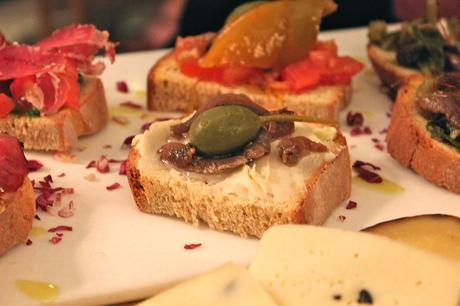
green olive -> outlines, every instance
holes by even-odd
[[[226,105],[214,107],[202,113],[192,122],[189,132],[190,143],[194,145],[201,154],[208,155],[223,155],[235,152],[240,149],[252,140],[256,138],[261,127],[262,123],[258,115],[251,110],[245,107],[236,105]]]

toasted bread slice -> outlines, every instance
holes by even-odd
[[[396,62],[396,53],[389,51],[383,49],[375,45],[369,44],[367,48],[368,56],[377,74],[381,80],[383,84],[387,86],[391,89],[396,90],[403,84],[405,80],[414,75],[421,75],[421,72],[417,70],[401,66]]]
[[[426,129],[427,121],[419,112],[416,102],[416,92],[418,87],[423,81],[425,77],[419,76],[415,76],[409,79],[407,83],[399,89],[396,102],[393,108],[391,123],[387,134],[388,152],[405,167],[409,167],[432,182],[456,193],[460,193],[460,152],[453,147],[443,143],[431,137],[430,132]]]
[[[27,238],[28,234],[32,227],[32,222],[36,212],[35,203],[35,198],[32,186],[30,180],[26,177],[23,182],[22,186],[15,192],[6,193],[0,196],[0,255],[4,254],[8,250],[18,244],[24,242]]]
[[[207,101],[211,97],[224,93],[245,94],[253,101],[270,110],[287,108],[297,113],[322,119],[337,120],[338,112],[347,106],[351,97],[351,85],[320,86],[300,94],[296,94],[283,91],[265,90],[253,85],[225,86],[215,82],[199,80],[182,74],[172,51],[164,56],[153,66],[148,75],[147,84],[148,109],[159,111],[178,111],[191,112]]]
[[[99,78],[91,77],[86,77],[81,87],[80,98],[80,108],[76,110],[68,108],[64,108],[55,114],[47,116],[34,117],[20,116],[11,114],[4,118],[0,119],[0,131],[16,137],[24,144],[24,148],[28,149],[50,151],[60,151],[64,152],[69,150],[77,145],[78,137],[95,133],[102,129],[108,123],[108,112],[104,90],[102,82]]]
[[[279,159],[276,143],[272,143],[272,151],[269,155],[256,160],[253,165],[246,165],[224,174],[205,175],[189,173],[171,168],[163,164],[156,153],[159,147],[165,143],[169,135],[169,126],[180,121],[174,120],[154,123],[149,130],[133,139],[134,145],[129,155],[127,166],[127,175],[136,204],[142,212],[174,216],[197,225],[202,221],[215,230],[233,232],[243,236],[254,236],[259,237],[270,227],[277,224],[292,223],[322,224],[336,207],[350,195],[351,187],[351,177],[350,158],[345,138],[335,128],[327,127],[333,131],[324,143],[330,151],[323,153],[312,153],[300,160],[298,165],[291,167],[282,164]],[[318,135],[325,133],[322,125],[314,125],[319,128]]]

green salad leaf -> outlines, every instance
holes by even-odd
[[[452,146],[459,150],[460,150],[460,130],[453,127],[448,121],[444,114],[436,114],[427,122],[427,128],[430,132],[432,137]]]
[[[426,75],[431,76],[439,74],[447,69],[448,53],[460,54],[460,18],[454,18],[447,19],[441,19],[436,22],[429,22],[425,17],[411,22],[403,23],[399,31],[389,31],[384,21],[374,21],[370,23],[368,35],[370,43],[386,50],[395,51],[396,55],[397,63],[402,66],[413,68],[420,70]]]

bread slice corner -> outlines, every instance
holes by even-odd
[[[196,109],[211,97],[224,93],[246,94],[253,101],[270,110],[277,110],[285,107],[299,114],[327,120],[337,120],[339,111],[346,107],[349,103],[351,98],[351,85],[326,85],[317,87],[300,94],[296,94],[283,91],[268,90],[252,85],[225,86],[215,82],[199,80],[182,74],[172,51],[162,57],[150,70],[147,79],[147,109],[158,111],[177,111],[190,112]]]
[[[32,226],[33,219],[36,213],[35,198],[32,185],[29,179],[26,177],[23,182],[22,186],[15,192],[5,194],[0,199],[0,256],[16,245],[25,241]]]
[[[16,137],[23,143],[25,149],[49,151],[56,151],[65,152],[75,147],[80,136],[93,134],[101,130],[108,123],[108,110],[102,81],[98,78],[92,77],[86,77],[80,91],[80,106],[78,110],[68,108],[64,108],[54,114],[48,116],[32,117],[14,115],[12,114],[0,119],[0,131]]]
[[[387,134],[388,152],[405,167],[409,167],[428,180],[453,192],[460,193],[460,151],[451,146],[443,143],[433,138],[427,128],[427,121],[419,112],[416,102],[416,93],[418,86],[423,82],[424,77],[420,75],[411,77],[406,84],[399,89],[396,102],[393,108],[390,126]]]

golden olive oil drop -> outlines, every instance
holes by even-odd
[[[353,184],[360,186],[369,190],[381,192],[389,194],[396,194],[404,192],[404,188],[396,183],[392,181],[382,177],[383,181],[382,183],[369,183],[357,176],[356,176],[354,177],[353,178]]]
[[[42,227],[32,227],[31,231],[29,233],[30,236],[36,237],[44,235],[48,233],[46,229]]]
[[[59,294],[60,290],[56,285],[49,283],[36,281],[24,280],[16,280],[16,287],[24,294],[28,297],[36,300],[43,303],[51,302],[55,300]]]

